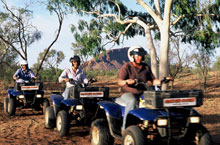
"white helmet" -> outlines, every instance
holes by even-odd
[[[147,53],[144,49],[144,48],[138,45],[135,46],[133,46],[129,48],[128,53],[128,57],[131,62],[134,62],[134,60],[133,56],[135,55],[142,56],[144,60],[144,56],[148,54]]]
[[[20,66],[24,65],[28,65],[27,61],[25,60],[21,60],[20,62]]]

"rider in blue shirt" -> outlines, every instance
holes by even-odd
[[[13,79],[17,81],[16,82],[30,81],[32,77],[33,78],[36,79],[36,78],[32,70],[28,68],[28,64],[26,60],[22,60],[20,63],[21,68],[17,70],[13,76]]]

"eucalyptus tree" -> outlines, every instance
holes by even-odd
[[[78,26],[77,27],[73,25],[72,24],[71,30],[74,36],[75,42],[72,43],[72,48],[75,54],[79,55],[81,57],[82,63],[85,63],[88,59],[90,56],[97,57],[99,54],[100,53],[104,51],[104,49],[102,45],[103,43],[103,39],[101,35],[102,31],[100,30],[102,29],[98,22],[94,19],[93,19],[88,23],[87,21],[81,20],[78,22]]]
[[[17,53],[22,59],[27,60],[28,53],[27,52],[29,46],[41,38],[41,33],[36,27],[32,25],[31,20],[33,17],[33,12],[29,10],[29,9],[33,3],[31,1],[29,4],[25,4],[23,8],[9,7],[5,0],[1,0],[2,5],[3,4],[5,12],[0,12],[0,40],[7,45]],[[58,40],[61,30],[64,19],[65,13],[66,15],[67,10],[64,5],[62,8],[62,4],[61,2],[50,0],[46,2],[38,1],[45,6],[45,4],[47,8],[51,13],[55,13],[57,17],[58,21],[58,27],[56,31],[55,36],[51,43],[49,43],[44,54],[43,55],[41,62],[38,63],[38,66],[36,72],[36,76],[37,76],[44,62],[47,55],[51,48],[55,43]]]
[[[19,56],[25,60],[27,60],[27,52],[28,46],[29,46],[41,38],[41,32],[37,30],[37,28],[36,27],[32,25],[31,21],[30,21],[33,15],[32,11],[28,10],[29,5],[25,5],[25,7],[23,8],[9,7],[6,2],[7,1],[1,0],[1,2],[3,5],[4,9],[1,13],[0,17],[1,21],[0,26],[0,40],[8,46],[6,48],[11,47]]]
[[[207,1],[194,0],[164,0],[166,1],[158,0],[152,0],[148,2],[148,3],[142,0],[136,0],[137,4],[144,8],[146,12],[137,12],[133,10],[129,10],[120,0],[108,0],[104,1],[100,0],[84,0],[80,1],[76,0],[64,0],[63,2],[75,10],[81,15],[86,14],[90,15],[98,19],[103,26],[103,32],[105,32],[107,37],[108,38],[117,42],[122,34],[128,37],[132,37],[138,34],[140,35],[144,35],[150,51],[151,59],[151,65],[153,72],[156,76],[161,78],[168,75],[168,67],[169,39],[171,35],[175,37],[176,36],[183,33],[182,41],[192,43],[199,43],[204,46],[205,49],[209,49],[212,48],[218,44],[218,39],[217,35],[219,31],[218,27],[215,28],[211,27],[207,27],[208,23],[213,25],[219,23],[219,1],[208,1],[207,0],[208,5],[200,5]],[[156,37],[160,40],[160,52],[157,52],[156,51],[153,41],[152,31],[154,32]],[[158,75],[157,61],[157,57],[158,53],[160,53],[159,60],[159,73]],[[204,39],[207,35],[209,39]],[[207,23],[208,18],[211,22]],[[122,28],[116,30],[116,26],[118,26],[117,28]],[[203,31],[202,35],[199,34]]]
[[[40,62],[39,63],[39,64],[36,75],[37,76],[39,72],[40,71],[43,64],[50,50],[55,43],[58,39],[60,35],[64,19],[65,15],[67,14],[68,10],[63,4],[63,3],[58,0],[48,0],[47,4],[46,2],[47,8],[51,13],[55,13],[57,17],[58,21],[58,29],[56,31],[55,38],[53,40],[45,50],[42,58]]]
[[[43,63],[43,68],[46,68],[53,69],[57,70],[61,62],[64,60],[65,56],[63,52],[62,51],[58,51],[54,49],[51,49],[48,53],[46,57],[45,58],[44,65]],[[48,50],[46,49],[44,49],[44,51],[40,53],[39,54],[37,60],[38,65],[42,60],[46,51]]]

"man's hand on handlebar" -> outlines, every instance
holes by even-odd
[[[127,79],[126,82],[127,85],[132,85],[137,83],[137,81],[133,79]]]
[[[70,79],[68,78],[63,78],[62,81],[66,82],[70,82]]]
[[[14,81],[15,80],[18,80],[19,78],[20,77],[13,76]]]
[[[175,81],[174,80],[171,76],[169,76],[162,78],[161,83],[162,84],[163,83],[167,83],[171,81]]]
[[[161,84],[161,80],[157,79],[154,79],[153,81],[153,85],[156,86],[160,86]],[[149,84],[148,86],[150,86]]]

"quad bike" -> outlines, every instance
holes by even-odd
[[[113,145],[115,137],[121,140],[123,145],[145,145],[143,144],[155,145],[212,145],[212,140],[210,135],[207,129],[202,125],[201,120],[201,115],[192,107],[200,107],[203,103],[203,92],[200,90],[173,90],[161,91],[157,86],[157,90],[147,87],[147,85],[141,81],[136,81],[136,82],[145,86],[149,90],[144,91],[143,95],[140,96],[139,107],[129,112],[126,121],[126,127],[125,131],[121,134],[121,130],[125,108],[125,104],[122,103],[119,98],[114,101],[108,101],[98,102],[99,108],[99,118],[93,121],[91,127],[90,131],[91,143],[93,145]],[[171,80],[164,78],[162,83],[167,83]]]
[[[56,128],[60,136],[66,136],[69,132],[70,127],[72,126],[87,125],[89,126],[92,120],[94,120],[97,116],[98,106],[97,102],[105,100],[107,100],[109,95],[109,88],[107,87],[91,87],[91,83],[95,81],[96,80],[92,79],[89,81],[89,85],[85,86],[87,85],[82,86],[81,84],[76,84],[74,88],[70,91],[72,91],[72,96],[69,97],[71,98],[66,99],[59,93],[54,93],[50,96],[53,103],[53,106],[51,106],[46,109],[45,118],[45,127],[49,129]]]
[[[16,83],[14,88],[10,88],[8,91],[8,97],[5,97],[4,100],[4,112],[8,114],[10,116],[15,115],[16,109],[17,108],[25,109],[27,108],[31,108],[35,110],[40,110],[44,113],[45,112],[45,108],[49,106],[49,101],[46,97],[45,99],[44,96],[43,86],[42,82],[29,81],[19,80],[19,84],[18,82]]]

